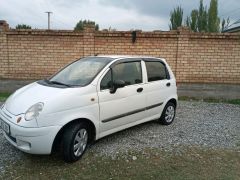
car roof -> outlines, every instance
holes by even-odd
[[[131,59],[129,58],[150,58],[157,59],[161,59],[163,58],[159,58],[150,56],[145,56],[131,55],[98,55],[93,57],[104,57],[113,58],[113,60],[118,59],[127,58]]]

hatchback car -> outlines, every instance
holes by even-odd
[[[157,120],[160,124],[168,125],[173,122],[175,115],[177,103],[177,94],[176,81],[173,73],[166,61],[164,59],[148,57],[116,56],[93,56],[80,59],[68,65],[50,78],[38,81],[28,85],[18,90],[10,96],[0,109],[0,126],[3,130],[5,138],[15,147],[25,152],[33,154],[50,154],[55,147],[60,145],[62,149],[64,160],[68,162],[73,162],[78,160],[84,153],[90,143],[96,140],[113,133],[148,121]]]

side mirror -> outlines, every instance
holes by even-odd
[[[125,81],[121,80],[117,80],[113,82],[113,86],[110,90],[110,93],[113,94],[115,93],[118,88],[122,88],[125,87],[126,84]]]

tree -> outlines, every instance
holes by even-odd
[[[183,8],[182,10],[181,6],[177,6],[179,7],[174,8],[174,10],[170,12],[170,20],[171,24],[169,26],[170,30],[175,30],[180,26],[182,26],[183,14]]]
[[[96,22],[89,20],[80,20],[76,25],[74,29],[76,31],[83,31],[84,29],[84,25],[94,25],[95,26],[95,30],[98,31],[99,29],[99,25],[97,24],[94,23]]]
[[[208,10],[208,32],[219,32],[220,24],[220,18],[218,16],[218,0],[211,0],[209,9]]]
[[[186,25],[191,28],[192,31],[197,32],[198,30],[198,10],[197,9],[193,10],[192,10],[190,18],[188,15],[186,21]]]
[[[228,16],[227,20],[223,19],[222,22],[222,27],[221,31],[223,32],[224,30],[228,29],[230,24],[230,20]]]
[[[95,30],[98,31],[99,29],[99,25],[97,23],[95,26]]]
[[[207,5],[205,8],[203,5],[203,0],[200,0],[200,3],[199,8],[197,11],[196,9],[192,10],[190,18],[189,16],[188,16],[185,22],[186,25],[191,28],[192,31],[197,32],[219,32],[220,26],[220,19],[218,16],[218,0],[211,0],[209,9],[207,9]],[[225,19],[223,23],[225,24]]]
[[[192,26],[191,25],[191,19],[188,15],[185,21],[185,25],[188,27]]]
[[[14,28],[19,29],[31,29],[31,26],[24,24],[19,24]]]
[[[193,10],[191,14],[191,29],[196,32],[198,31],[198,20],[199,14],[198,10]]]
[[[200,0],[200,3],[198,11],[197,9],[192,10],[191,15],[190,17],[187,17],[186,21],[186,25],[191,28],[192,31],[197,32],[207,32],[208,30],[207,24],[208,21],[207,16],[208,18],[207,7],[204,8],[203,4],[203,0]]]
[[[208,22],[208,16],[207,7],[204,8],[203,4],[203,0],[200,0],[200,3],[198,13],[197,22],[197,26],[198,32],[207,32],[208,30],[208,26],[207,28]]]

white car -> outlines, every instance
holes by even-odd
[[[152,120],[158,120],[161,124],[168,125],[172,123],[174,119],[177,103],[177,94],[176,81],[173,73],[166,61],[163,59],[148,57],[116,56],[93,56],[80,59],[68,65],[49,79],[41,80],[28,85],[18,90],[10,96],[0,109],[0,126],[3,130],[5,138],[14,146],[24,152],[34,154],[50,154],[54,148],[60,144],[63,152],[64,161],[73,162],[78,160],[84,153],[89,143],[93,141],[118,131]]]

